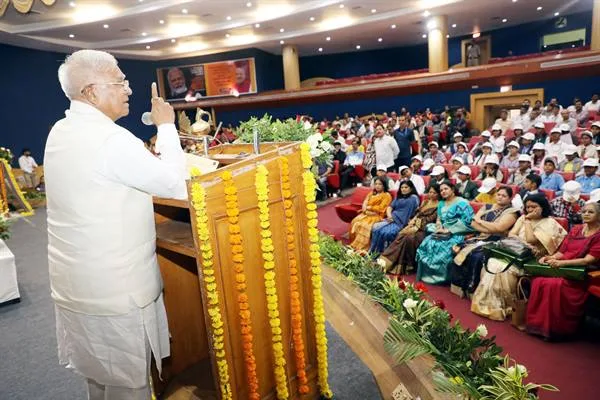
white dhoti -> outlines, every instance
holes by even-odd
[[[148,399],[150,394],[149,385],[150,358],[153,353],[159,373],[161,369],[161,359],[170,356],[168,325],[162,294],[154,301],[142,309],[132,304],[132,309],[128,314],[112,316],[99,316],[77,313],[55,305],[58,352],[59,362],[88,379],[88,390],[90,399]]]

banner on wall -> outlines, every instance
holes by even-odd
[[[162,97],[169,101],[194,101],[204,97],[233,96],[256,93],[257,91],[255,65],[254,58],[246,58],[219,62],[161,68],[157,70],[160,93]]]

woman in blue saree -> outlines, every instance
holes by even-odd
[[[387,209],[387,219],[374,224],[372,229],[370,251],[372,253],[382,253],[385,248],[394,240],[399,232],[409,222],[419,205],[420,200],[416,189],[412,181],[402,181],[396,198]]]
[[[466,200],[458,196],[452,183],[446,180],[440,186],[442,200],[437,207],[438,221],[427,226],[427,231],[431,234],[426,237],[417,250],[417,275],[416,280],[432,284],[441,284],[449,282],[449,266],[454,256],[452,247],[463,243],[465,234],[472,232],[470,225],[474,215],[473,209]]]

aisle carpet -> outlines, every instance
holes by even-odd
[[[39,209],[33,217],[16,221],[12,228],[13,235],[7,244],[16,257],[21,302],[0,307],[0,400],[76,400],[85,399],[86,395],[82,378],[58,365],[56,350],[55,323],[53,305],[50,295],[47,260],[46,209]],[[370,371],[348,347],[332,328],[328,325],[330,383],[337,399],[344,400],[364,399],[369,400],[379,400],[380,396],[374,379]]]
[[[567,342],[546,342],[538,338],[519,331],[512,327],[508,321],[504,322],[492,321],[478,316],[470,312],[470,301],[462,299],[452,294],[447,287],[428,285],[431,297],[444,301],[450,313],[466,327],[473,329],[479,324],[486,324],[490,335],[496,335],[498,344],[509,354],[529,369],[531,380],[538,383],[549,383],[557,386],[561,391],[557,393],[543,392],[541,399],[546,400],[563,400],[567,399],[588,400],[600,399],[596,385],[600,363],[600,340],[589,338],[577,338]],[[319,228],[340,238],[348,230],[349,224],[345,223],[338,218],[335,212],[335,205],[345,201],[341,199],[334,203],[330,203],[319,209]],[[414,283],[415,275],[409,275],[405,279]]]

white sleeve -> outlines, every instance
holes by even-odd
[[[23,156],[20,156],[18,160],[19,167],[20,169],[25,171],[27,170],[27,166],[25,162],[24,161]]]
[[[187,199],[187,189],[185,180],[188,179],[185,155],[181,147],[177,132],[173,124],[163,124],[158,127],[156,148],[160,153],[160,158],[153,155],[145,147],[142,141],[131,134],[123,134],[115,135],[108,140],[104,147],[104,164],[101,172],[110,180],[130,186],[152,195],[166,198]]]
[[[390,141],[392,146],[393,156],[394,159],[396,159],[400,151],[397,143],[396,140],[390,137]]]

